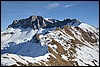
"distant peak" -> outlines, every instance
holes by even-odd
[[[17,20],[14,20],[12,24],[8,26],[8,28],[12,27],[13,28],[19,28],[17,27],[25,28],[29,28],[29,27],[34,29],[45,28],[50,28],[57,27],[61,27],[65,25],[76,26],[80,24],[81,22],[75,18],[76,19],[73,19],[67,18],[61,21],[51,18],[44,18],[41,16],[33,15],[32,14],[29,18]]]

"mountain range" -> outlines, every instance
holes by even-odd
[[[1,66],[99,66],[99,29],[93,26],[79,20],[75,18],[74,19],[66,18],[63,20],[58,20],[51,18],[45,18],[41,16],[37,16],[33,15],[28,18],[18,20],[14,20],[7,28],[7,29],[1,32]]]

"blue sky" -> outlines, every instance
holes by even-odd
[[[15,20],[16,19],[17,20],[25,18],[27,18],[32,15],[37,15],[42,16],[46,18],[54,18],[59,20],[63,20],[65,18],[76,18],[80,20],[81,21],[85,22],[94,26],[99,27],[99,1],[1,1],[1,29],[4,30],[6,29],[8,25],[12,23],[14,19]]]

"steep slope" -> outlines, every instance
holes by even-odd
[[[80,22],[79,20],[75,19],[65,19],[62,21],[61,21],[54,19],[48,18],[44,18],[41,16],[31,16],[28,18],[20,20],[16,20],[10,25],[8,27],[5,31],[1,32],[1,66],[99,66],[99,30],[96,28],[88,24]]]

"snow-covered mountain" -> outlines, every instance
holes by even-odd
[[[98,29],[95,27],[85,23],[78,21],[80,20],[75,19],[71,19],[67,18],[61,21],[62,20],[58,20],[51,18],[44,18],[41,16],[30,16],[29,18],[18,20],[14,20],[12,24],[8,26],[8,27],[6,30],[1,32],[1,66],[99,66],[99,29]]]

